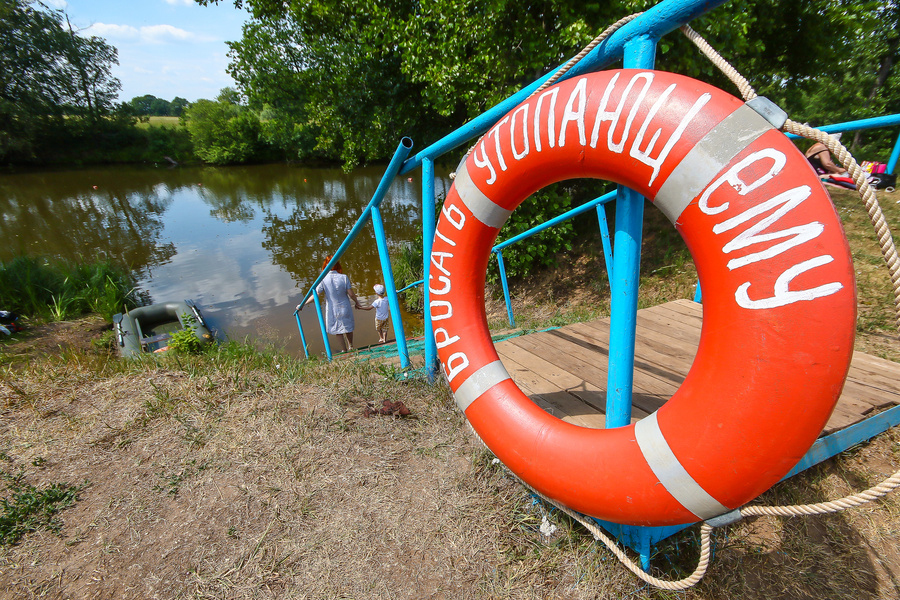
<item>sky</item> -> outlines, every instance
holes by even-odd
[[[113,74],[123,84],[118,99],[123,102],[148,94],[170,101],[179,96],[192,102],[201,99],[214,99],[222,88],[235,85],[226,71],[228,62],[226,41],[240,41],[242,25],[249,18],[245,11],[236,9],[232,0],[221,0],[218,5],[201,6],[190,0],[44,0],[49,6],[66,11],[73,25],[83,35],[97,35],[118,50],[119,65],[113,67]]]

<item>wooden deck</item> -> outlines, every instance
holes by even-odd
[[[525,394],[546,411],[564,420],[586,427],[603,428],[609,335],[609,318],[511,338],[497,343],[496,348],[509,373]],[[686,376],[698,348],[703,306],[688,300],[677,300],[666,304],[638,311],[636,340],[632,419],[637,421],[658,408],[672,396]],[[879,411],[900,404],[900,364],[855,351],[843,393],[823,433],[829,434],[858,422]]]

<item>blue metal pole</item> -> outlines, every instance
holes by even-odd
[[[597,205],[598,223],[600,229],[608,281],[611,290],[612,288],[613,256],[608,222],[606,214],[605,204]]]
[[[300,318],[299,311],[294,310],[294,313],[301,339],[301,342],[305,356],[305,358],[309,359],[309,353],[305,337]]]
[[[493,247],[492,251],[502,250],[511,245],[520,241],[528,238],[547,229],[588,211],[599,204],[603,204],[613,200],[616,196],[616,192],[610,192],[604,195],[568,211],[498,244]]]
[[[371,209],[371,216],[377,244],[384,282],[388,298],[397,348],[402,370],[410,367],[410,362],[399,304],[399,299],[396,288],[391,265],[389,251],[385,234],[383,222],[379,207],[374,205]]]
[[[509,291],[505,266],[502,254],[502,250],[496,248],[495,253],[497,258],[501,281],[508,314],[508,321],[511,327],[515,327],[515,323],[511,303],[511,299]]]
[[[412,283],[397,291],[398,294],[402,293],[412,288],[423,284],[425,280],[419,280],[417,281]]]
[[[332,360],[332,354],[324,320],[321,305],[317,293],[315,293],[315,287],[312,288],[315,307],[324,344],[327,358],[329,361]]]
[[[896,142],[886,167],[886,173],[890,174],[894,174],[898,160],[900,157],[900,136],[899,134]]]
[[[436,381],[439,375],[440,364],[438,357],[433,323],[431,319],[430,306],[430,260],[436,228],[434,172],[434,164],[432,159],[426,157],[422,162],[422,219],[423,241],[423,292],[425,337],[424,344],[425,366],[428,381],[432,383]]]
[[[606,428],[614,428],[630,424],[631,416],[636,320],[644,199],[639,193],[623,186],[619,186],[616,204],[616,226],[611,284],[611,316],[606,408]],[[624,62],[625,68],[645,68],[652,69],[654,65],[656,40],[643,35],[626,44]]]

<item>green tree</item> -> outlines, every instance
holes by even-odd
[[[233,88],[225,88],[220,93],[216,101],[199,100],[191,105],[185,112],[188,127],[197,156],[206,162],[213,164],[228,164],[246,162],[257,157],[260,150],[260,125],[259,118],[245,106],[239,105],[239,96]]]
[[[120,84],[111,74],[111,66],[117,63],[117,51],[100,38],[80,36],[70,27],[64,13],[24,0],[0,0],[0,161],[30,161],[42,151],[41,143],[58,144],[70,128],[78,129],[81,125],[77,121],[81,118],[95,121],[112,110],[115,96]]]

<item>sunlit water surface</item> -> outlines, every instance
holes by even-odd
[[[156,302],[192,298],[198,303],[220,338],[250,339],[257,345],[273,344],[298,354],[303,352],[293,310],[319,272],[324,256],[336,250],[374,192],[384,167],[365,167],[345,174],[340,168],[312,168],[278,165],[221,168],[156,168],[118,167],[0,175],[0,260],[7,261],[19,255],[77,258],[86,261],[109,258],[134,270],[139,286]],[[381,207],[392,255],[421,231],[421,182],[417,171],[409,179],[406,175],[394,181]],[[372,227],[368,224],[341,261],[358,294],[373,300],[372,286],[383,281]],[[355,346],[360,347],[378,342],[374,327],[374,311],[356,311]],[[311,352],[325,351],[312,305],[300,313]],[[436,182],[436,194],[443,197],[451,183],[443,172]],[[422,327],[418,316],[404,313],[404,323],[408,330]],[[337,351],[341,345],[332,337],[331,347]]]

